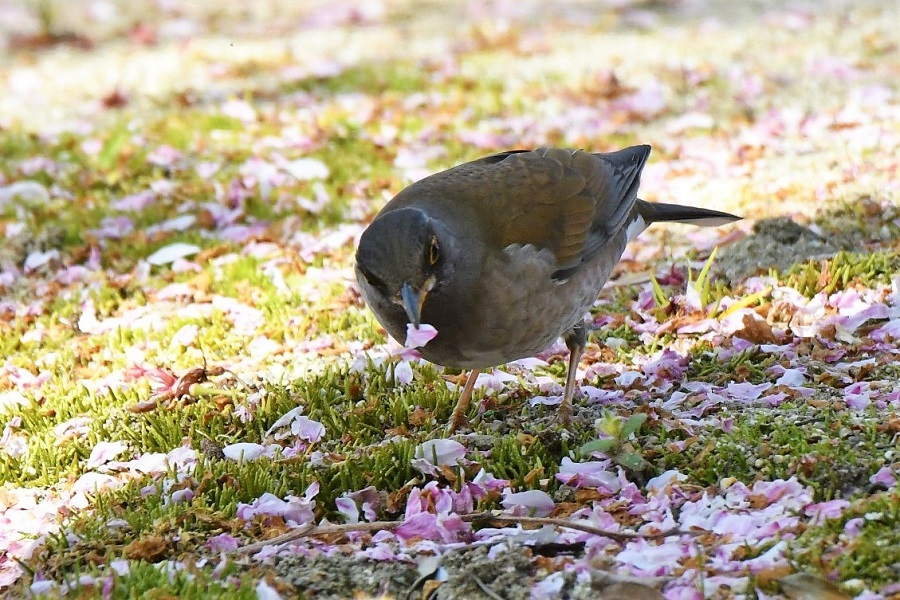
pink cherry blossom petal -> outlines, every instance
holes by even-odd
[[[243,442],[228,445],[222,448],[223,454],[232,461],[251,461],[256,460],[266,455],[267,447],[257,443],[249,443]]]
[[[527,490],[522,492],[510,493],[506,493],[501,503],[504,508],[511,509],[525,509],[525,513],[537,516],[547,516],[553,511],[556,505],[552,498],[545,492],[538,490]]]
[[[418,348],[424,346],[438,334],[437,330],[432,325],[426,324],[422,324],[417,328],[411,323],[407,325],[407,338],[404,346],[407,348]]]
[[[119,442],[98,442],[91,452],[87,464],[87,469],[93,469],[116,458],[120,454],[128,449],[127,443]]]
[[[226,533],[222,533],[208,539],[205,545],[206,548],[214,552],[230,552],[237,549],[240,545],[238,539]]]
[[[145,259],[149,264],[157,266],[169,264],[173,262],[177,259],[193,255],[200,251],[200,247],[196,245],[181,242],[177,242],[160,248]]]
[[[435,475],[437,466],[454,466],[465,457],[467,450],[465,446],[453,440],[443,439],[428,440],[417,447],[415,453],[415,457],[412,462],[414,468],[424,473]]]
[[[326,431],[325,426],[321,423],[302,415],[295,418],[291,426],[291,432],[300,439],[313,443],[320,441],[325,435]]]
[[[870,483],[883,486],[890,489],[897,485],[897,479],[893,472],[892,467],[886,466],[881,468],[873,475],[869,479]]]
[[[619,491],[620,487],[618,476],[608,470],[611,461],[592,461],[576,463],[567,457],[563,457],[559,472],[556,476],[558,480],[567,485],[578,488],[591,487],[603,487],[613,492]]]

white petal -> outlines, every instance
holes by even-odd
[[[186,257],[197,253],[201,250],[199,246],[192,244],[178,242],[162,247],[148,257],[146,261],[152,265],[158,266],[172,263],[177,259]]]

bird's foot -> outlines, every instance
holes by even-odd
[[[453,416],[448,423],[446,431],[447,435],[452,435],[459,429],[469,423],[464,414],[458,416],[460,417]]]
[[[447,434],[451,435],[461,426],[466,422],[465,413],[471,400],[472,393],[474,385],[480,371],[479,369],[474,369],[469,375],[464,386],[463,390],[450,418],[447,429]]]
[[[556,421],[560,423],[564,428],[569,429],[571,425],[573,413],[572,405],[570,399],[568,402],[564,399],[563,403],[560,405],[556,415]]]
[[[565,388],[562,401],[557,412],[557,419],[566,430],[570,429],[573,414],[572,401],[575,391],[576,385],[577,368],[585,347],[587,332],[584,322],[579,320],[564,337],[566,344],[570,351]]]

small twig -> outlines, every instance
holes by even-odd
[[[423,561],[418,561],[418,568],[420,575],[411,585],[404,596],[405,600],[412,600],[414,592],[428,580],[434,577],[440,567],[441,560],[441,556],[435,556]],[[429,598],[434,593],[434,589],[428,594]]]
[[[505,600],[503,598],[488,588],[486,584],[472,572],[469,572],[468,575],[480,589],[483,593],[490,597],[493,600]]]
[[[621,541],[636,539],[656,539],[676,535],[682,535],[689,534],[675,528],[652,534],[644,534],[633,532],[615,532],[594,527],[588,524],[563,518],[518,516],[508,515],[497,515],[487,512],[462,515],[462,520],[469,521],[490,520],[523,524],[540,525],[552,525],[581,531]]]
[[[270,539],[257,542],[237,549],[237,552],[244,554],[253,554],[266,547],[274,545],[275,546],[281,545],[303,538],[311,531],[317,527],[313,524],[309,523],[279,536]]]
[[[653,589],[658,589],[673,578],[669,577],[659,576],[643,576],[639,577],[612,573],[595,569],[590,569],[590,584],[593,589],[600,591],[612,586],[625,584],[632,585],[638,585]]]
[[[345,524],[323,525],[308,524],[271,539],[261,541],[238,549],[242,553],[253,553],[266,546],[273,545],[281,545],[310,536],[343,534],[355,532],[368,532],[389,531],[395,529],[401,525],[404,521],[376,521],[374,522],[364,522]]]
[[[656,539],[676,535],[685,535],[690,533],[674,529],[651,534],[644,534],[633,532],[618,532],[601,529],[582,522],[563,518],[519,516],[496,514],[489,511],[459,515],[464,522],[491,521],[542,526],[549,525],[576,530],[620,541],[639,539]],[[355,532],[367,532],[390,531],[402,525],[403,521],[376,521],[345,524],[325,525],[317,526],[309,524],[276,537],[242,547],[238,551],[245,554],[254,553],[267,546],[274,545],[282,545],[308,536],[337,535]]]
[[[412,600],[414,592],[421,586],[429,579],[434,575],[434,571],[430,573],[422,574],[414,581],[407,591],[405,596],[405,600]]]

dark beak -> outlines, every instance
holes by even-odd
[[[409,322],[413,324],[417,330],[421,323],[421,310],[427,294],[426,290],[417,291],[408,283],[404,283],[401,288],[401,298],[403,306],[408,318]]]

